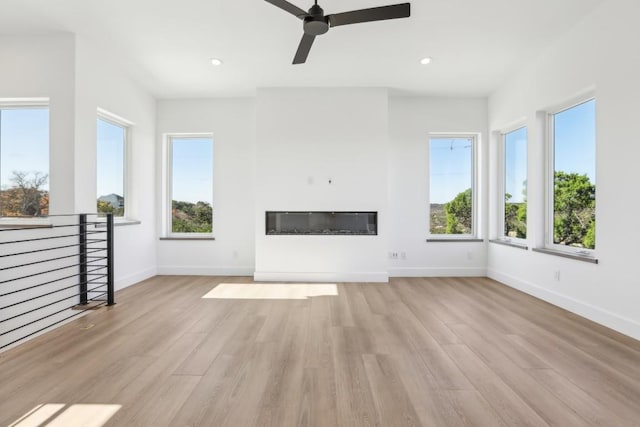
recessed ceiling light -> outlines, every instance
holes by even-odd
[[[210,59],[210,61],[213,66],[219,66],[223,64],[223,61],[217,58],[214,58]]]
[[[420,60],[420,63],[423,65],[427,65],[431,63],[432,62],[432,58],[430,57],[425,57]]]

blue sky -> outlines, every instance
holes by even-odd
[[[172,199],[175,200],[193,202],[204,201],[212,204],[213,143],[211,138],[173,138],[172,151],[172,172],[173,176]]]
[[[472,138],[449,138],[431,137],[429,143],[430,151],[430,203],[445,203],[451,201],[456,195],[472,186]]]
[[[5,109],[0,111],[0,183],[3,187],[11,184],[10,179],[12,171],[39,172],[49,173],[49,118],[48,109],[31,108],[27,109]],[[555,114],[555,170],[585,174],[595,183],[595,100]],[[193,202],[202,201],[212,202],[212,167],[213,145],[210,138],[175,138],[173,149],[173,199]],[[451,200],[460,192],[471,187],[471,169],[472,159],[471,140],[467,138],[435,138],[430,138],[430,185],[431,203],[444,203]],[[124,195],[124,136],[121,128],[98,119],[98,139],[103,142],[97,145],[98,173],[97,196],[113,193]],[[513,195],[512,201],[522,201],[522,183],[526,178],[526,171],[523,143],[506,153],[507,172],[506,191]],[[525,139],[523,135],[514,132],[513,138]]]
[[[524,127],[505,134],[505,150],[504,154],[505,170],[505,191],[512,195],[510,202],[515,203],[519,203],[524,201],[525,182],[527,179],[527,129]]]
[[[595,99],[554,115],[554,166],[556,171],[585,174],[589,177],[592,183],[596,182],[595,170],[596,166],[595,159],[596,154],[595,145]],[[467,138],[447,138],[433,137],[429,139],[430,173],[430,202],[439,204],[449,202],[459,193],[471,187],[472,183],[471,167],[472,161],[471,140]],[[527,178],[527,132],[525,127],[508,134],[508,147],[505,153],[506,174],[505,179],[505,190],[512,195],[511,202],[523,202],[524,182]]]
[[[590,179],[592,183],[596,182],[595,170],[596,164],[595,136],[596,136],[595,122],[596,104],[595,100],[592,100],[556,114],[554,118],[555,126],[555,149],[554,156],[555,170],[573,173],[586,174]]]
[[[96,149],[97,171],[97,197],[104,196],[111,194],[117,194],[124,197],[124,164],[126,129],[101,119],[97,119],[97,142]]]
[[[30,108],[26,109],[0,109],[0,183],[3,187],[12,185],[10,179],[13,171],[49,173],[49,113],[47,108]],[[176,200],[195,202],[200,201],[212,202],[212,182],[213,144],[211,138],[174,138],[173,151],[173,195]],[[102,119],[97,119],[97,142],[96,149],[97,171],[97,182],[96,197],[114,193],[124,196],[124,181],[125,129]],[[48,181],[44,189],[49,190]]]
[[[49,114],[47,108],[25,108],[21,109],[0,109],[0,184],[3,188],[12,186],[11,178],[13,171],[28,172],[32,178],[32,173],[37,171],[49,175]],[[42,189],[49,190],[49,180]]]
[[[173,200],[194,202],[203,201],[212,203],[212,142],[210,138],[173,138],[172,165],[173,184],[172,189]],[[107,195],[112,193],[124,195],[124,148],[125,132],[123,128],[103,120],[98,119],[97,132],[98,136],[97,153],[97,196]]]

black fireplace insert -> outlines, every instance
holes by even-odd
[[[330,211],[266,211],[266,235],[377,235],[377,212]]]

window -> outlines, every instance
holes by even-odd
[[[97,161],[96,171],[97,175],[97,211],[101,213],[112,213],[116,216],[121,217],[125,215],[125,157],[128,128],[124,125],[103,117],[97,117],[97,141],[96,145]]]
[[[182,136],[177,135],[168,137],[169,157],[169,217],[169,235],[189,234],[189,236],[210,236],[212,232],[213,208],[213,141],[210,135]]]
[[[36,217],[48,215],[49,209],[49,110],[47,105],[27,103],[20,105],[4,105],[0,102],[0,217]]]
[[[559,249],[582,252],[595,248],[595,240],[596,220],[595,216],[596,196],[595,157],[596,151],[595,116],[596,102],[594,98],[567,108],[551,112],[548,116],[549,134],[549,169],[548,184],[547,246]]]
[[[503,192],[504,196],[502,204],[502,229],[503,237],[510,239],[525,239],[527,235],[527,135],[527,127],[523,127],[502,134],[503,154]]]
[[[432,136],[429,141],[430,175],[430,235],[447,235],[447,237],[467,237],[475,235],[475,178],[474,163],[476,138],[472,136],[456,135],[449,136]]]

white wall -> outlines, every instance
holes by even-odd
[[[602,6],[558,40],[490,97],[490,128],[494,130],[525,116],[529,127],[529,176],[528,185],[529,207],[529,246],[539,245],[543,240],[544,155],[542,130],[535,118],[536,112],[575,96],[586,89],[595,87],[597,102],[597,206],[596,257],[600,260],[598,265],[491,244],[488,253],[489,276],[639,339],[640,336],[640,290],[637,271],[640,228],[635,225],[636,214],[640,208],[635,174],[640,153],[635,136],[640,95],[640,51],[636,47],[640,34],[637,19],[640,14],[640,3],[634,0],[612,0]],[[497,164],[496,141],[492,141],[491,165]],[[492,214],[496,213],[498,199],[494,196],[492,200]],[[554,279],[555,270],[560,270],[560,281]],[[494,174],[491,179],[493,185],[499,178]],[[493,238],[498,233],[493,226]]]
[[[257,99],[162,100],[158,102],[157,162],[162,165],[162,136],[167,133],[211,132],[214,136],[214,241],[158,241],[158,271],[162,274],[256,274],[255,278],[274,280],[386,280],[388,276],[484,275],[486,271],[486,243],[427,243],[428,219],[428,161],[427,136],[429,132],[476,132],[480,134],[480,159],[487,159],[487,101],[479,98],[389,98],[385,89],[274,89],[259,89]],[[266,236],[264,230],[265,210],[371,210],[379,212],[379,236]],[[487,168],[481,167],[479,184],[481,208],[487,206]],[[389,251],[405,252],[408,259],[388,261]],[[487,217],[482,214],[480,222],[481,237],[487,237]],[[164,176],[159,168],[156,172],[159,199]],[[162,226],[158,223],[158,234],[163,235]]]
[[[480,134],[478,151],[480,164],[478,185],[479,197],[479,237],[487,239],[487,223],[486,209],[487,203],[487,169],[485,165],[488,151],[487,136],[487,101],[483,98],[429,98],[391,97],[389,103],[390,150],[389,155],[389,251],[407,254],[405,259],[391,260],[389,270],[391,276],[484,276],[486,272],[486,242],[426,242],[429,228],[429,179],[428,136],[430,132],[473,132]]]
[[[257,121],[255,243],[256,257],[255,278],[261,280],[295,280],[388,281],[386,254],[388,234],[387,218],[388,95],[386,89],[347,89],[329,88],[321,89],[303,88],[299,89],[259,89],[257,100]],[[378,236],[267,236],[265,232],[265,211],[378,211]]]
[[[156,223],[158,216],[156,211],[155,150],[155,107],[156,101],[118,67],[118,58],[110,55],[103,50],[97,50],[90,40],[77,36],[76,43],[75,131],[76,135],[75,160],[75,176],[76,212],[96,212],[96,131],[97,109],[100,108],[134,123],[129,127],[125,197],[125,209],[127,217],[141,222],[133,225],[115,227],[115,284],[117,289],[133,284],[156,274]]]
[[[164,178],[160,167],[163,163],[163,135],[169,133],[212,133],[214,144],[214,165],[213,226],[215,241],[182,241],[164,240],[158,242],[158,272],[164,274],[252,275],[254,270],[254,224],[255,194],[254,185],[255,163],[255,100],[248,98],[232,99],[196,100],[160,100],[157,105],[158,132],[156,140],[157,151],[156,160],[159,167],[156,174],[157,183],[156,190],[158,195],[157,212],[161,212],[161,183]],[[162,235],[166,233],[158,223],[157,234]]]
[[[0,99],[15,98],[49,98],[50,136],[50,214],[63,214],[96,211],[96,161],[95,156],[97,107],[105,108],[134,122],[129,160],[132,165],[129,177],[134,190],[129,199],[135,217],[142,221],[140,225],[115,228],[115,280],[116,290],[154,275],[156,266],[155,223],[155,181],[154,170],[155,100],[130,81],[124,72],[112,65],[118,62],[103,51],[98,53],[90,42],[70,34],[62,33],[43,36],[22,36],[0,37]],[[75,270],[66,269],[11,282],[5,288],[12,291],[55,280],[43,287],[3,297],[0,306],[11,304],[44,292],[60,292],[3,311],[2,316],[11,316],[51,302],[49,307],[0,325],[0,331],[5,331],[63,309],[73,303],[77,289],[77,278],[65,279]],[[0,344],[11,342],[19,337],[69,316],[71,312],[65,311],[0,338]],[[2,267],[43,260],[51,252],[43,252],[36,255],[4,258]],[[3,253],[52,247],[41,242],[3,246]],[[7,280],[42,271],[32,267],[29,271],[23,269],[3,271],[2,279]],[[33,232],[5,232],[0,237],[3,241],[35,237]],[[69,258],[39,265],[46,269],[69,266]],[[66,228],[41,230],[41,234],[62,234]],[[51,222],[69,224],[68,217],[55,217]],[[54,256],[73,255],[73,249],[63,249]],[[54,241],[60,245],[75,243],[74,238]],[[65,297],[73,298],[55,303]]]
[[[74,71],[75,41],[73,36],[65,34],[46,36],[0,36],[0,99],[15,98],[49,98],[50,138],[50,164],[49,168],[50,210],[52,214],[68,213],[73,209],[74,201],[73,185],[74,181],[74,93],[75,75]],[[7,320],[15,316],[56,300],[73,295],[72,291],[62,291],[54,296],[0,310],[0,316],[5,322],[0,323],[0,345],[5,345],[27,334],[35,332],[50,323],[64,319],[69,313],[54,314],[62,308],[55,304],[40,311]],[[54,274],[9,282],[1,285],[2,293],[19,292],[0,298],[0,306],[7,306],[34,296],[32,292],[24,289],[33,285],[60,278]],[[0,269],[40,260],[36,255],[21,255],[2,259]],[[7,270],[0,272],[0,281],[9,280],[35,273],[32,267]],[[26,251],[43,247],[37,242],[26,248],[24,244],[2,245],[2,254]],[[4,231],[0,236],[1,240],[6,241],[33,238],[29,233]],[[54,284],[38,288],[39,293],[67,287],[73,284],[68,278]],[[49,269],[60,268],[66,260],[38,265]],[[13,329],[30,322],[37,322],[29,326],[10,333]],[[53,316],[44,321],[36,320],[46,315]],[[60,245],[69,244],[65,239],[59,239]]]
[[[27,98],[48,97],[50,101],[50,167],[49,171],[50,185],[50,214],[70,213],[74,208],[74,194],[72,190],[74,185],[74,138],[75,37],[70,34],[53,34],[45,36],[0,36],[0,98]]]

